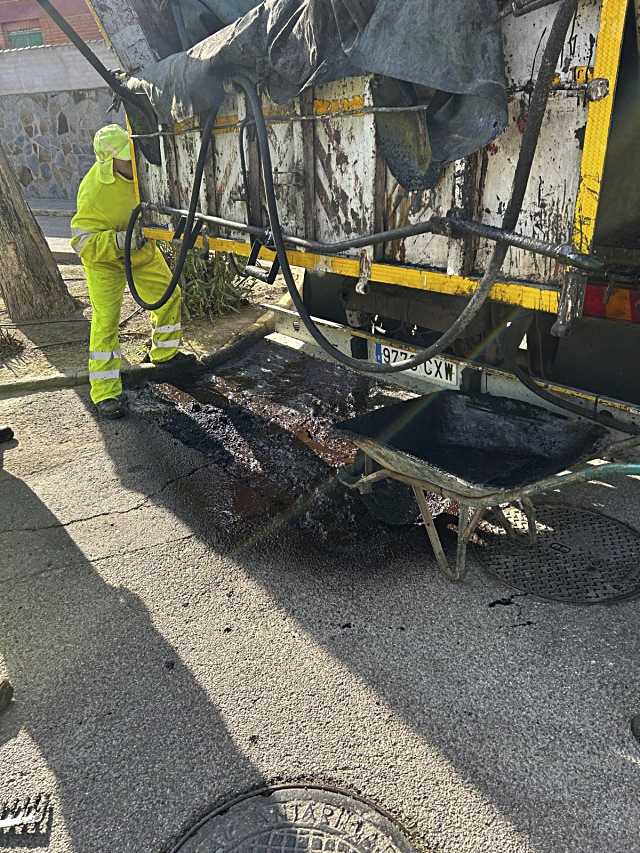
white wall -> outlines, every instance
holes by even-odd
[[[102,88],[105,84],[89,63],[72,44],[60,44],[5,50],[0,50],[0,96],[9,95],[72,91]],[[102,41],[89,42],[90,47],[107,68],[114,69],[119,67],[118,60],[112,50]]]

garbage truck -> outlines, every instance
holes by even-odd
[[[174,287],[187,251],[229,252],[247,259],[243,274],[271,281],[283,274],[296,309],[276,311],[276,332],[304,349],[419,391],[441,387],[517,397],[635,429],[639,425],[640,288],[639,48],[638,0],[402,0],[91,0],[94,12],[122,67],[105,70],[47,0],[39,1],[103,75],[126,110],[134,149],[139,200],[129,231],[141,220],[148,237],[175,241],[180,247]],[[292,278],[291,264],[306,270],[301,293]],[[130,267],[128,284],[142,305]]]

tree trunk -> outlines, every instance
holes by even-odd
[[[0,142],[0,294],[11,318],[14,322],[65,317],[74,310],[74,303],[66,288],[43,234],[30,209],[24,200],[21,189]]]

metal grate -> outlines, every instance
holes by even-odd
[[[172,853],[194,853],[207,850],[219,853],[371,853],[378,850],[387,853],[415,853],[405,837],[391,819],[369,802],[353,798],[345,792],[315,787],[282,786],[243,796],[217,809],[193,827],[173,849]]]
[[[537,505],[537,545],[529,546],[525,537],[528,523],[520,509],[510,508],[504,511],[514,528],[523,534],[522,539],[509,537],[498,525],[485,525],[479,535],[480,542],[474,547],[474,554],[484,570],[520,592],[560,602],[585,605],[612,602],[640,595],[640,533],[619,521],[602,514],[571,505],[555,503]]]

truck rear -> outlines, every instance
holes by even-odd
[[[609,412],[633,422],[640,391],[635,369],[640,345],[640,323],[638,202],[640,171],[637,167],[638,27],[636,7],[625,0],[578,0],[555,65],[516,228],[502,229],[512,196],[514,172],[523,147],[547,43],[561,3],[515,0],[512,4],[486,3],[499,38],[504,84],[504,124],[466,156],[435,163],[438,116],[446,109],[436,90],[375,73],[307,81],[293,100],[261,90],[261,110],[268,135],[272,182],[289,263],[305,268],[304,307],[336,350],[361,361],[363,369],[412,359],[450,331],[486,276],[496,245],[505,249],[504,261],[479,312],[436,356],[395,377],[414,390],[442,386],[531,398],[537,391],[592,413]],[[225,51],[268,5],[238,0],[204,4],[219,16],[220,29],[192,47],[202,21],[189,18],[189,4],[160,4],[155,0],[93,0],[94,9],[138,96],[148,93],[154,106],[151,122],[132,122],[143,221],[149,237],[183,240],[207,115],[196,107],[208,96],[193,70],[194,59],[211,61],[225,38]],[[232,82],[243,68],[226,68],[198,194],[197,226],[186,233],[192,244],[249,258],[249,268],[267,277],[277,254],[261,170],[265,160],[246,91]],[[293,313],[278,314],[278,330],[314,348],[314,337]],[[469,57],[444,53],[451,66],[460,63],[471,80],[484,61],[467,35]],[[174,106],[188,86],[191,112]],[[478,4],[470,2],[460,6],[478,17]],[[244,15],[225,26],[225,20],[246,7]],[[461,69],[442,69],[457,79]]]

